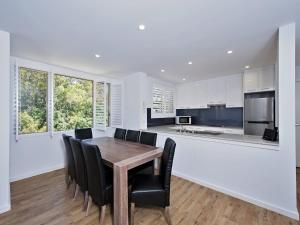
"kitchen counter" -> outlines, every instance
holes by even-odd
[[[203,126],[192,126],[188,125],[189,129],[201,131],[199,132],[195,132],[191,131],[187,132],[181,132],[179,131],[182,126],[174,125],[169,125],[167,126],[163,126],[149,127],[147,130],[151,132],[163,133],[182,136],[188,137],[199,138],[204,138],[216,140],[230,141],[253,144],[265,145],[265,147],[270,146],[271,150],[272,149],[280,144],[278,142],[274,142],[263,140],[261,136],[249,135],[242,135],[242,129],[236,128],[209,127]],[[229,134],[225,132],[229,130],[231,131]]]

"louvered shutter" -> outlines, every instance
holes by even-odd
[[[95,128],[101,129],[105,129],[106,107],[105,88],[105,83],[103,82],[96,82],[95,85],[95,117],[94,115],[95,121]]]
[[[111,84],[111,127],[122,127],[123,123],[122,122],[122,85],[120,84]]]
[[[156,113],[163,113],[164,109],[163,102],[163,90],[161,88],[157,87],[153,87],[152,93],[153,105],[153,111]]]
[[[165,90],[164,95],[164,113],[170,114],[168,113],[174,113],[174,91],[170,90]]]

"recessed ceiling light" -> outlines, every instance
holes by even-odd
[[[191,65],[193,64],[192,61],[189,61],[188,64]]]
[[[182,78],[183,81],[186,81],[186,78]]]
[[[229,50],[228,49],[227,54],[232,54],[233,52],[233,50]]]
[[[99,54],[95,54],[96,59],[97,58],[100,58],[100,55]]]
[[[246,64],[245,69],[249,69],[250,67],[251,66],[247,65]]]
[[[163,69],[161,69],[161,72],[165,72],[165,70]]]
[[[145,25],[143,24],[141,24],[138,26],[139,30],[145,30]]]

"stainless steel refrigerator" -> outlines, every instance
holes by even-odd
[[[274,97],[265,97],[263,98],[245,98],[244,107],[244,133],[250,135],[257,135],[262,136],[264,132],[265,128],[274,129],[275,123],[275,109],[274,105],[275,105]]]

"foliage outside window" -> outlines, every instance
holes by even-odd
[[[19,91],[18,95],[19,103],[19,108],[18,112],[19,122],[18,132],[21,134],[47,132],[47,102],[48,80],[48,72],[19,67]]]
[[[54,77],[54,131],[62,131],[71,130],[77,128],[85,128],[93,126],[93,81],[76,78],[63,75],[55,74]]]

